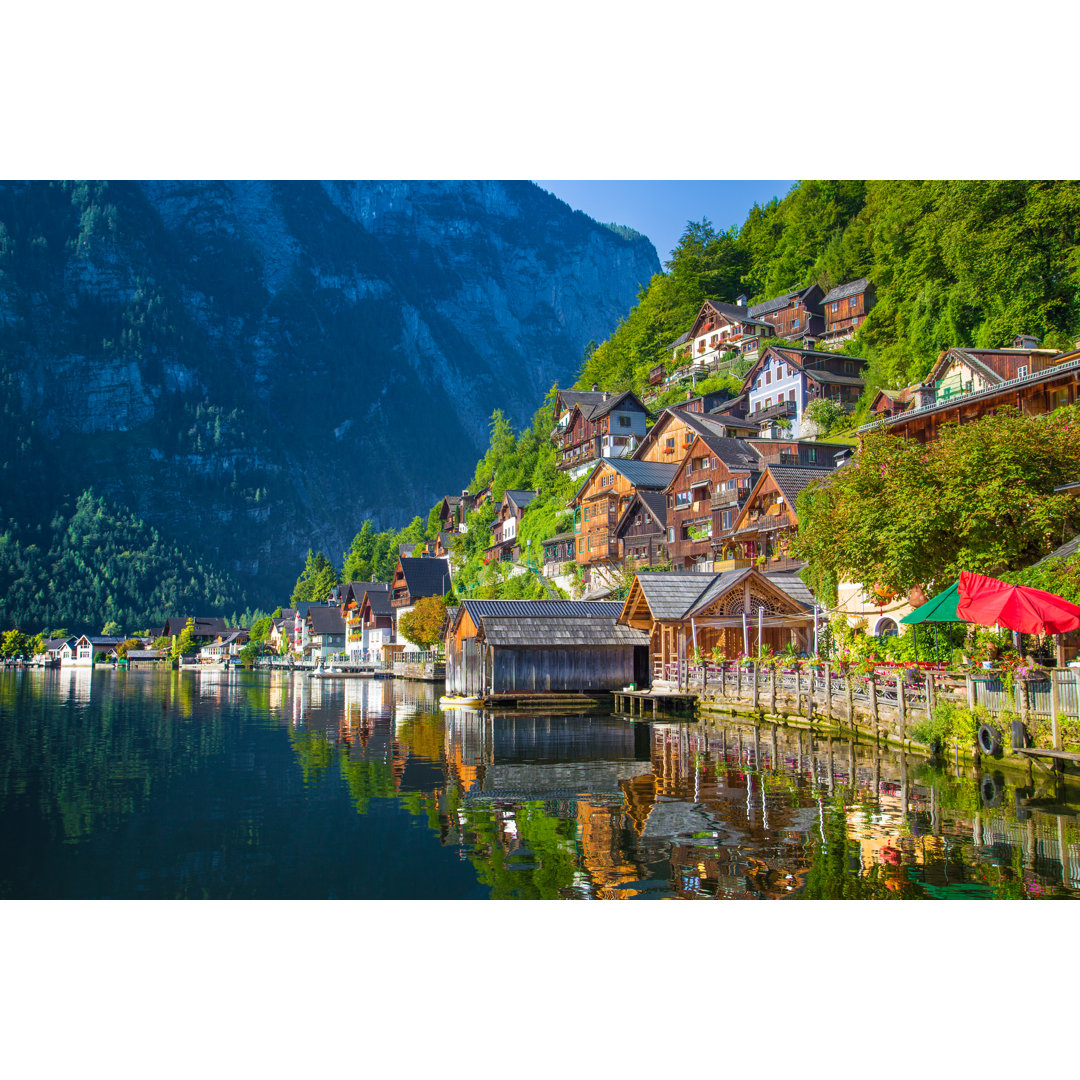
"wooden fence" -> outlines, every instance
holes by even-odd
[[[755,712],[815,717],[842,722],[850,727],[870,725],[875,732],[905,740],[909,726],[929,717],[938,703],[949,701],[972,708],[981,706],[993,719],[1009,713],[1025,721],[1042,718],[1051,720],[1054,749],[1061,749],[1063,721],[1080,721],[1080,671],[1069,669],[1054,670],[1047,679],[1015,681],[1010,698],[1001,671],[959,675],[945,671],[901,669],[868,677],[836,670],[828,663],[811,670],[788,670],[724,663],[693,664],[682,660],[664,670],[665,681],[699,697],[703,704],[749,707]]]

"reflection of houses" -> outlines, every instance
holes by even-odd
[[[446,685],[449,693],[487,696],[556,693],[584,693],[608,691],[629,684],[648,669],[644,634],[615,624],[621,607],[616,602],[463,600],[461,604],[446,639]]]
[[[991,414],[1004,405],[1015,408],[1025,415],[1038,415],[1080,401],[1080,350],[1065,354],[1028,347],[996,350],[950,349],[942,356],[924,381],[903,391],[881,392],[875,400],[875,411],[880,418],[858,429],[860,435],[877,428],[925,443],[936,439],[939,429],[948,424],[970,422]],[[1017,338],[1033,347],[1035,339]]]
[[[636,575],[618,621],[648,634],[650,659],[654,678],[674,679],[674,664],[692,657],[695,647],[708,656],[716,647],[729,660],[747,650],[756,650],[759,632],[761,643],[780,653],[791,640],[799,651],[810,651],[813,631],[813,596],[797,575],[780,573],[766,575],[750,567],[711,575],[696,573],[648,573]]]

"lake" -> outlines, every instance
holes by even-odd
[[[650,723],[609,715],[536,715],[439,709],[440,685],[396,680],[319,680],[286,673],[148,672],[8,669],[0,673],[0,899],[393,899],[1080,898],[1079,792],[1039,769],[1016,771],[992,762],[980,773],[794,729],[736,722]]]

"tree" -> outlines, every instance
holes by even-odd
[[[16,629],[5,632],[0,642],[0,656],[6,658],[27,657],[28,653],[29,639],[25,634]]]
[[[273,619],[269,616],[265,616],[252,622],[249,632],[249,640],[255,642],[261,642],[269,638],[273,625]]]
[[[800,493],[797,505],[799,528],[791,553],[809,562],[804,574],[812,588],[828,602],[830,587],[843,580],[904,595],[916,584],[935,592],[949,585],[963,569],[996,576],[1028,566],[1080,528],[1080,497],[1054,493],[1054,487],[1080,474],[1080,404],[1049,414],[1028,418],[1010,409],[972,423],[945,427],[938,440],[926,446],[879,431],[866,435],[861,452],[851,463]]]
[[[820,433],[826,433],[845,416],[844,410],[840,404],[831,398],[816,398],[807,405],[804,414],[806,418],[816,425]]]
[[[403,636],[409,641],[426,650],[441,640],[441,632],[445,621],[447,608],[445,600],[437,595],[420,599],[413,609],[402,617],[399,622],[399,628]]]
[[[240,650],[238,655],[244,668],[253,666],[255,660],[261,651],[261,647],[259,643],[253,640],[249,640]]]
[[[172,657],[174,660],[180,657],[189,655],[195,652],[197,647],[193,637],[193,626],[189,623],[176,638],[172,646]]]
[[[142,648],[142,643],[140,639],[136,638],[129,638],[117,645],[116,650],[118,657],[124,659],[129,651],[133,650],[138,650]]]
[[[316,553],[309,549],[304,569],[297,581],[291,596],[291,603],[294,607],[298,602],[322,602],[328,599],[331,591],[339,582],[337,573],[331,562],[322,552]]]
[[[109,620],[104,625],[101,631],[101,636],[114,637],[118,637],[123,636],[123,630],[119,623],[113,620]]]

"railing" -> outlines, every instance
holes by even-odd
[[[781,417],[792,417],[796,415],[797,407],[794,401],[785,400],[767,408],[755,409],[749,413],[748,419],[756,422],[762,420]]]

